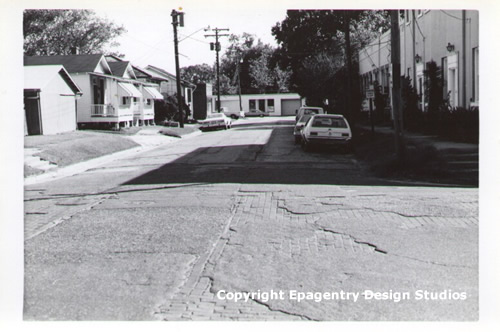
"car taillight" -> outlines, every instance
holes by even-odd
[[[349,134],[347,133],[343,133],[342,136],[345,137],[349,137]]]

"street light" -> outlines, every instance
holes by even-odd
[[[241,89],[241,65],[243,64],[243,60],[244,59],[240,58],[238,68],[238,86],[239,100],[240,112],[242,112],[242,106]]]
[[[454,51],[455,47],[455,45],[450,43],[449,41],[448,44],[446,47],[446,49],[449,51],[447,52],[451,52]]]

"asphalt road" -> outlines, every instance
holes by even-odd
[[[304,152],[293,142],[292,127],[285,125],[263,124],[205,133],[110,163],[74,176],[25,187],[25,303],[24,316],[26,320],[477,320],[478,314],[478,189],[404,186],[371,177],[351,155],[326,151]],[[236,294],[252,294],[251,298],[234,301]],[[313,296],[299,301],[296,294]],[[264,294],[277,294],[271,300]]]

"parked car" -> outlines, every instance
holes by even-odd
[[[308,151],[311,146],[321,145],[342,147],[346,151],[350,151],[351,147],[352,133],[347,120],[342,115],[334,114],[325,114],[323,115],[315,115],[311,116],[305,125],[302,130],[302,135],[301,144],[304,151]]]
[[[310,114],[325,114],[324,109],[320,107],[313,107],[307,106],[303,106],[299,108],[296,114],[296,123],[303,115]]]
[[[226,116],[231,118],[233,119],[237,119],[241,117],[245,117],[245,113],[242,111],[232,110],[227,107],[221,107],[221,112],[223,112]]]
[[[301,118],[296,122],[293,133],[295,141],[295,144],[297,144],[301,142],[302,136],[302,130],[306,123],[314,114],[309,114],[309,113],[301,116]]]
[[[199,120],[198,122],[200,125],[199,129],[202,131],[210,129],[230,129],[232,124],[232,123],[231,119],[226,116],[222,113],[213,113],[206,116],[208,117],[204,120]]]
[[[269,113],[256,109],[250,109],[249,111],[244,113],[245,117],[260,117],[269,116]]]

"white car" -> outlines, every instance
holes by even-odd
[[[347,151],[351,150],[352,133],[347,120],[342,115],[336,114],[323,114],[321,115],[312,115],[309,119],[302,130],[302,139],[301,144],[304,151],[308,151],[311,146],[321,145],[342,147]]]
[[[221,112],[223,112],[226,116],[236,120],[237,119],[241,117],[245,117],[245,113],[242,111],[240,111],[232,110],[227,107],[221,107]]]
[[[297,144],[301,142],[302,136],[302,130],[307,122],[314,114],[303,114],[297,121],[294,127],[294,131],[293,131],[295,142],[295,144]]]
[[[319,107],[304,106],[300,107],[296,113],[295,121],[297,122],[303,115],[307,115],[307,114],[311,115],[316,114],[325,114],[325,113],[324,109],[320,107]]]
[[[202,131],[210,129],[230,129],[232,124],[232,123],[231,119],[226,116],[222,113],[213,113],[206,116],[208,117],[204,120],[197,121],[200,125],[199,129]]]

